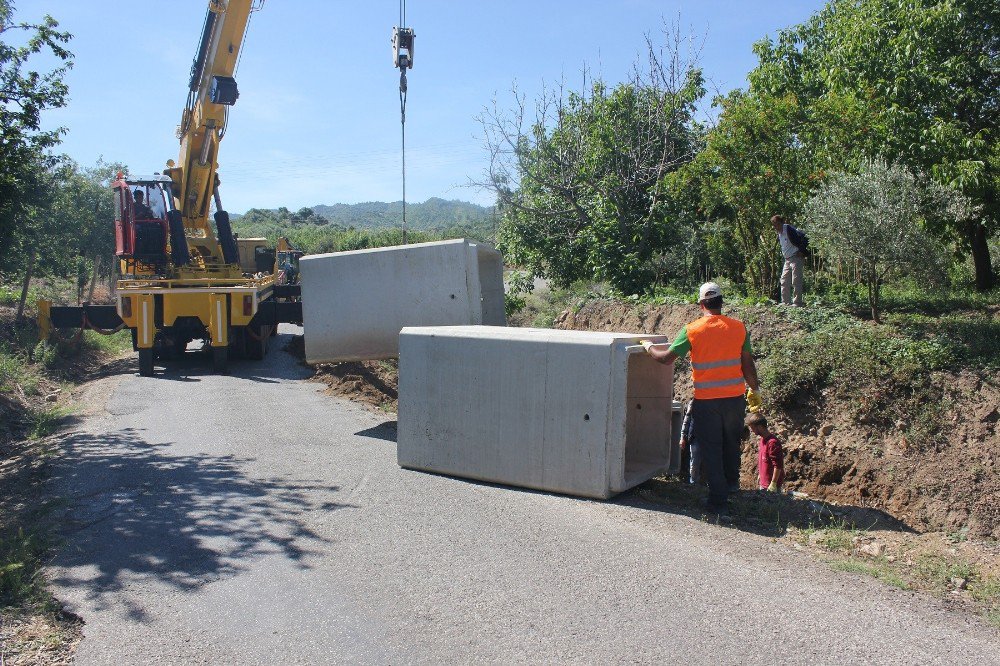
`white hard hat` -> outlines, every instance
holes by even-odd
[[[698,301],[700,303],[706,300],[721,296],[722,296],[722,289],[716,282],[707,282],[700,286]]]

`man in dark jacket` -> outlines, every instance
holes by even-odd
[[[782,215],[774,215],[771,219],[772,226],[778,235],[784,262],[780,280],[781,300],[783,305],[803,306],[803,273],[805,257],[803,236],[799,230],[787,223]]]

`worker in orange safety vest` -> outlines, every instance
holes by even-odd
[[[644,348],[656,361],[670,363],[690,352],[694,390],[693,420],[703,452],[703,470],[709,486],[709,494],[706,506],[713,512],[724,513],[729,495],[739,491],[741,446],[746,408],[757,412],[761,405],[756,367],[752,356],[748,331],[742,321],[721,315],[723,299],[722,291],[718,284],[709,281],[700,287],[698,301],[703,316],[684,327],[670,345],[641,341]]]

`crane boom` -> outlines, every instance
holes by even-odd
[[[46,338],[52,328],[74,327],[110,330],[131,329],[141,375],[153,375],[155,358],[182,356],[191,340],[203,340],[218,373],[227,371],[230,350],[244,358],[261,359],[267,353],[268,341],[280,322],[302,322],[299,286],[293,283],[299,253],[283,243],[278,250],[266,248],[266,239],[241,239],[238,246],[219,195],[218,150],[226,129],[228,110],[240,95],[233,77],[251,14],[264,0],[209,0],[199,45],[191,70],[187,97],[177,134],[180,144],[178,162],[168,161],[166,171],[148,176],[126,176],[120,172],[112,184],[115,201],[115,252],[122,276],[116,283],[116,304],[78,307],[53,306],[50,301],[39,301],[39,331]],[[208,217],[213,199],[215,201],[214,230]],[[245,255],[241,262],[240,245]]]
[[[238,90],[233,76],[250,16],[254,8],[254,0],[210,0],[200,42],[191,70],[188,96],[178,130],[180,144],[179,159],[176,166],[169,162],[165,174],[171,177],[176,208],[180,211],[191,264],[189,270],[210,270],[214,273],[238,272],[238,267],[226,268],[238,264],[238,254],[229,224],[228,216],[222,209],[218,191],[218,149],[226,128],[229,107],[234,104],[238,96]],[[216,204],[216,233],[209,222],[209,210],[214,197]]]

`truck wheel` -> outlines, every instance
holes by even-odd
[[[212,347],[213,365],[214,371],[218,374],[228,374],[228,347]]]
[[[154,360],[153,349],[149,348],[138,349],[139,367],[139,372],[140,376],[153,376],[154,372]]]

